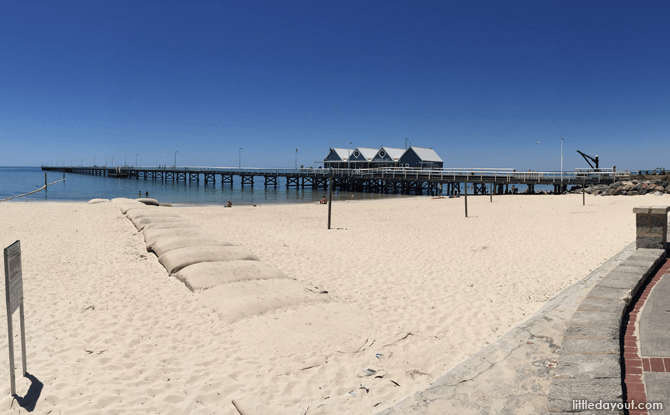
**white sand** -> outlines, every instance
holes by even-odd
[[[22,244],[29,372],[44,384],[34,413],[84,413],[239,414],[232,401],[245,414],[303,414],[309,406],[308,414],[372,414],[419,390],[529,316],[563,288],[580,279],[635,239],[633,206],[670,204],[670,196],[603,197],[588,196],[585,208],[580,195],[561,196],[501,196],[468,198],[470,218],[463,218],[463,199],[408,198],[391,200],[340,202],[333,205],[333,230],[327,231],[327,207],[319,204],[173,208],[182,216],[222,238],[253,251],[263,262],[323,293],[324,301],[298,303],[292,307],[269,310],[252,302],[226,297],[230,291],[253,295],[255,281],[234,283],[230,290],[191,293],[178,279],[169,277],[154,255],[146,252],[142,237],[114,205],[107,203],[0,203],[0,248],[20,239]],[[26,412],[9,395],[6,327],[0,331],[0,413]],[[25,395],[31,383],[20,375],[20,347],[16,341],[17,395]],[[365,376],[364,369],[375,369],[381,377]],[[18,311],[14,316],[15,334],[18,330]]]

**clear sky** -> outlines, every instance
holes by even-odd
[[[173,165],[176,150],[178,166],[238,166],[240,151],[243,167],[293,167],[297,148],[299,165],[312,166],[327,155],[329,147],[405,147],[405,142],[435,149],[449,167],[504,167],[541,171],[560,170],[561,137],[564,141],[564,168],[588,167],[576,150],[600,157],[602,167],[625,169],[670,168],[670,1],[533,0],[529,1],[253,1],[0,1],[0,165],[85,164],[135,164],[136,154],[140,165]]]

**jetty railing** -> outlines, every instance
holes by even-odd
[[[119,166],[112,168],[96,166],[90,167],[70,167],[56,168],[60,170],[84,170],[88,169],[135,173],[143,171],[215,174],[245,176],[270,176],[327,178],[332,176],[338,178],[365,179],[392,179],[440,181],[442,182],[453,181],[505,182],[510,183],[514,182],[573,183],[600,181],[630,180],[630,175],[636,173],[629,171],[616,171],[612,169],[575,169],[575,171],[553,172],[518,171],[511,168],[449,168],[435,169],[400,167],[388,167],[361,169],[308,168],[246,168],[224,167],[186,166]]]
[[[138,167],[124,166],[114,170],[126,171],[147,170],[172,171],[176,170],[197,173],[212,172],[217,173],[241,175],[253,175],[274,174],[279,175],[292,174],[309,175],[323,177],[327,177],[331,175],[346,176],[363,176],[373,174],[395,175],[416,174],[447,177],[452,176],[463,176],[482,177],[486,176],[534,179],[538,178],[549,179],[572,179],[586,177],[621,178],[629,177],[637,172],[625,171],[615,171],[611,169],[577,169],[573,172],[568,171],[562,172],[550,172],[520,171],[510,168],[454,168],[432,169],[405,167],[392,167],[360,169],[312,168],[253,168],[182,166],[177,168],[170,166],[142,166]]]
[[[408,178],[417,175],[438,180],[474,180],[483,181],[492,179],[496,181],[563,181],[576,182],[582,179],[624,180],[630,178],[631,172],[627,171],[614,171],[610,169],[601,169],[597,171],[577,168],[575,172],[518,172],[513,169],[493,169],[489,168],[475,169],[468,169],[450,168],[429,170],[417,168],[380,168],[378,169],[364,169],[356,170],[357,174],[364,176],[386,177],[393,178],[404,177]]]

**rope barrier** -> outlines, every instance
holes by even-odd
[[[3,199],[0,199],[0,203],[1,202],[21,197],[29,195],[45,189],[48,185],[52,185],[59,182],[63,181],[66,179],[62,179],[49,183],[40,188],[28,193]]]

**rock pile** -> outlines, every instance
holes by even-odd
[[[622,181],[613,183],[609,185],[604,184],[592,185],[586,188],[584,192],[594,195],[608,196],[611,195],[644,195],[650,193],[657,195],[670,194],[670,182],[663,180],[632,180],[630,181]],[[577,189],[572,189],[573,193],[581,193],[581,188]]]

